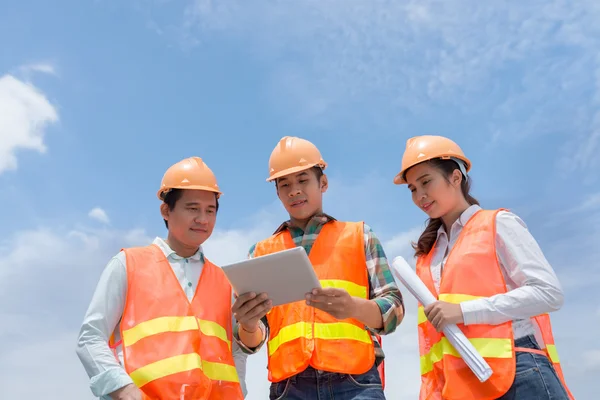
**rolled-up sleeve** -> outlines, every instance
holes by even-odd
[[[369,329],[375,333],[382,335],[393,333],[402,321],[404,316],[404,305],[402,295],[391,272],[390,266],[382,245],[379,239],[368,225],[364,223],[365,249],[366,261],[370,284],[370,299],[374,300],[379,307],[382,315],[383,325],[380,329]]]
[[[115,356],[108,343],[109,339],[122,316],[126,292],[127,280],[123,254],[120,254],[109,261],[100,278],[85,316],[79,333],[76,352],[84,368],[90,379],[90,389],[95,396],[102,398],[115,391],[133,382]]]

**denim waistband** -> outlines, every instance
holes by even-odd
[[[529,335],[515,340],[515,347],[518,347],[532,349],[541,350],[541,348],[537,342],[534,335]]]
[[[348,374],[319,370],[315,369],[309,365],[305,370],[291,377],[293,379],[316,379],[317,377],[320,379],[339,379],[344,377]],[[365,373],[369,373],[371,369],[376,368],[375,364],[370,370]]]

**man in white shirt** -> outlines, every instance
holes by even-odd
[[[200,158],[192,157],[175,164],[165,173],[158,196],[162,201],[161,213],[169,232],[166,240],[157,237],[153,242],[163,253],[189,302],[193,300],[202,273],[208,265],[201,246],[211,235],[216,221],[220,191],[213,173]],[[77,346],[77,353],[90,379],[90,387],[93,394],[104,400],[141,400],[144,396],[125,369],[120,325],[127,300],[128,286],[127,259],[125,251],[121,251],[109,261],[101,276],[84,319],[79,335]],[[234,340],[231,344],[231,349],[243,395],[246,395],[245,379],[246,355]],[[165,290],[167,282],[157,282],[157,290]],[[227,307],[230,315],[231,303],[227,303]],[[109,341],[115,345],[110,346]]]

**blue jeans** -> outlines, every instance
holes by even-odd
[[[272,383],[270,389],[270,400],[386,400],[376,364],[366,373],[359,375],[342,374],[316,370],[310,367],[296,375],[282,381],[276,383]]]
[[[568,395],[553,366],[548,358],[542,355],[528,352],[516,352],[516,374],[513,384],[506,394],[505,394],[497,400],[529,399],[544,400],[568,400]],[[515,341],[515,347],[521,347],[535,349],[541,349],[533,336],[528,336]]]

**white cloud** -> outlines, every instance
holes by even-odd
[[[52,226],[16,232],[0,244],[0,303],[3,304],[1,317],[6,323],[0,334],[0,382],[4,398],[36,398],[61,399],[65,398],[93,399],[88,383],[88,379],[75,354],[76,339],[80,324],[100,274],[108,260],[123,247],[145,244],[152,240],[142,229],[132,229],[124,231],[112,229],[96,229]],[[36,375],[36,384],[31,385],[31,373]]]
[[[49,125],[58,121],[59,117],[55,108],[41,91],[32,84],[18,79],[11,75],[5,75],[0,78],[0,125],[0,172],[17,169],[17,152],[25,149],[45,153],[47,149],[44,143],[45,131]]]
[[[583,203],[571,211],[575,212],[584,212],[591,211],[600,210],[600,192],[598,193],[594,193],[589,195],[584,199]]]
[[[3,372],[0,377],[2,388],[3,398],[28,399],[43,398],[51,400],[70,399],[90,400],[95,399],[86,383],[87,376],[81,367],[73,349],[77,339],[76,332],[65,332],[61,334],[47,333],[43,329],[29,334],[21,333],[21,339],[26,338],[26,342],[19,341],[11,346],[3,346],[0,363]],[[22,328],[27,328],[31,325],[26,325]],[[35,383],[31,380],[35,376]]]
[[[390,260],[397,256],[401,256],[405,258],[409,264],[414,265],[414,250],[411,244],[416,243],[423,230],[423,227],[414,227],[408,231],[396,234],[390,239],[383,243],[384,248]]]
[[[550,218],[543,224],[547,227],[555,227],[579,217],[583,214],[587,215],[589,219],[595,219],[597,212],[600,217],[600,192],[595,193],[591,193],[584,196],[581,200],[570,207],[553,213],[553,218]],[[574,200],[571,197],[570,200]]]
[[[17,232],[11,237],[0,244],[0,274],[3,278],[0,284],[4,288],[0,293],[0,298],[13,294],[19,289],[12,283],[17,283],[41,276],[48,278],[40,281],[36,280],[35,284],[40,285],[51,282],[58,283],[67,287],[73,283],[73,279],[83,279],[87,281],[95,279],[103,267],[112,255],[116,254],[121,247],[137,245],[148,242],[151,240],[142,229],[135,229],[124,231],[105,229],[95,229],[81,228],[77,229],[41,227],[36,229]],[[72,278],[62,281],[59,277],[66,278],[74,274]]]
[[[102,208],[96,207],[91,210],[88,214],[89,217],[98,221],[102,223],[107,224],[109,223],[109,219],[107,214],[106,213]]]
[[[36,64],[31,64],[25,65],[20,68],[24,73],[34,72],[38,72],[52,75],[56,75],[56,71],[55,67],[51,64],[47,63],[34,63]]]
[[[186,40],[186,47],[199,46],[217,36],[234,37],[269,73],[271,80],[267,90],[271,92],[274,104],[289,118],[295,116],[310,124],[335,126],[341,120],[370,130],[397,130],[407,113],[420,118],[450,107],[470,120],[483,120],[476,130],[506,146],[517,146],[523,140],[532,140],[541,136],[561,135],[566,142],[561,155],[560,170],[565,172],[582,171],[594,179],[593,169],[600,165],[597,154],[600,144],[600,57],[596,54],[600,43],[600,6],[597,1],[537,0],[521,3],[475,2],[465,0],[451,3],[435,0],[399,2],[381,0],[368,2],[326,1],[290,1],[188,0],[180,15],[183,21],[163,20],[154,23],[171,29],[179,23],[181,29],[176,38]],[[154,3],[153,7],[175,7],[172,2]]]

